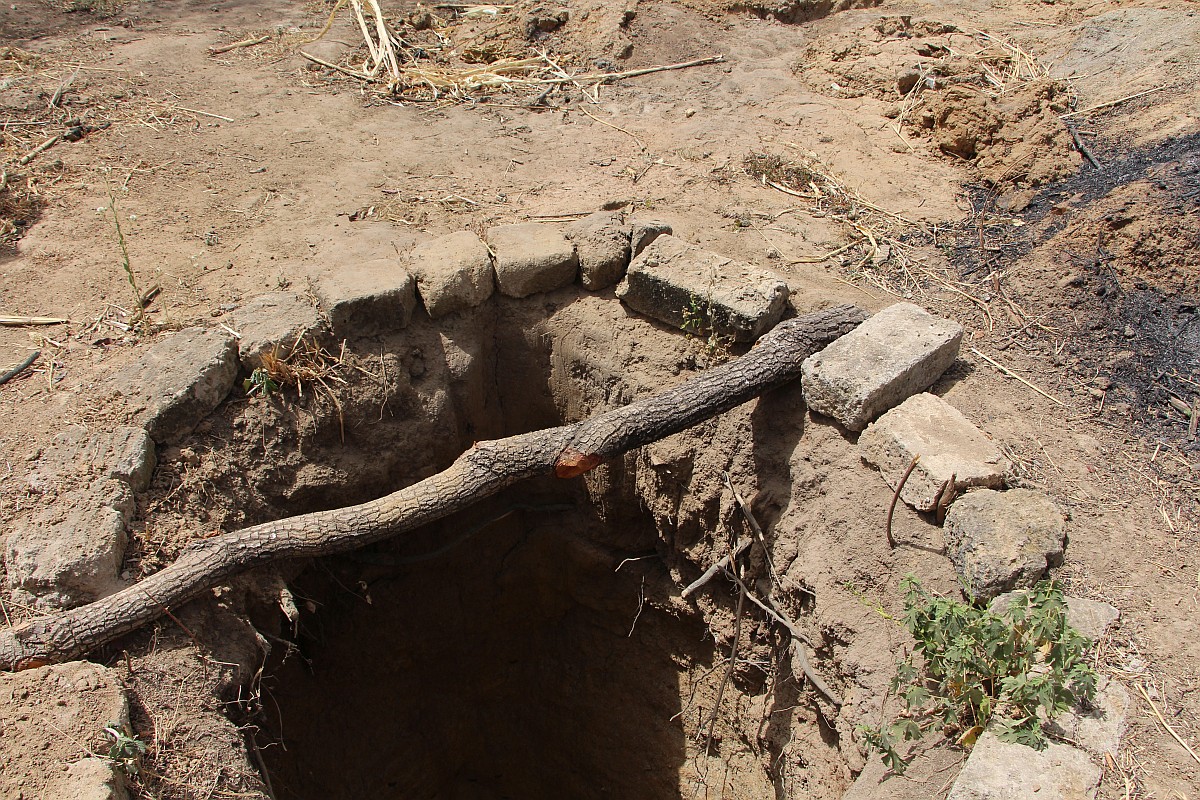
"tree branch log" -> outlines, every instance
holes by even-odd
[[[677,386],[578,423],[476,444],[444,471],[394,493],[360,505],[277,520],[191,543],[174,563],[124,590],[86,605],[59,613],[38,617],[0,633],[0,669],[19,670],[77,658],[163,615],[167,609],[193,598],[235,574],[279,560],[329,555],[352,550],[420,527],[469,506],[522,479],[552,472],[563,479],[581,475],[609,458],[680,431],[733,408],[773,388],[799,378],[802,360],[861,323],[866,314],[851,306],[841,306],[784,322],[763,337],[747,355],[699,374]]]

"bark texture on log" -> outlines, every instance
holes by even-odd
[[[355,549],[420,527],[462,509],[522,479],[552,472],[563,479],[581,475],[611,457],[670,435],[737,406],[773,388],[799,378],[802,360],[861,323],[867,315],[853,306],[841,306],[783,322],[763,337],[748,354],[692,377],[677,386],[577,423],[476,444],[444,471],[384,497],[363,504],[274,521],[194,542],[168,567],[119,592],[79,608],[35,618],[0,634],[0,669],[17,670],[74,659],[163,615],[169,609],[214,587],[233,574],[279,560],[335,554]]]

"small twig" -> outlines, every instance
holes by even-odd
[[[76,68],[70,77],[64,82],[60,86],[53,95],[49,103],[49,108],[57,108],[61,105],[64,93],[72,84],[81,69]]]
[[[38,155],[56,145],[62,138],[62,134],[58,134],[48,139],[36,148],[22,157],[17,161],[18,165],[25,166]]]
[[[1130,100],[1136,99],[1161,90],[1167,88],[1171,84],[1164,84],[1154,88],[1122,97],[1115,100],[1103,103],[1079,110],[1066,113],[1060,116],[1064,120],[1068,118],[1088,113],[1121,104]]]
[[[685,599],[709,582],[720,572],[730,566],[731,562],[729,556],[724,556],[710,567],[695,581],[682,590],[681,597]],[[738,545],[734,552],[734,557],[738,558],[753,544],[752,540],[748,540]]]
[[[269,41],[272,37],[264,35],[260,37],[243,40],[222,46],[209,48],[209,53],[215,55],[225,53],[240,48],[255,46]]]
[[[242,335],[231,327],[222,322],[219,322],[218,325],[239,340],[242,338]]]
[[[206,649],[197,636],[170,611],[168,607],[143,589],[141,589],[142,593],[159,607],[161,611],[179,627],[193,642],[199,650],[203,651]]]
[[[734,577],[740,589],[735,612],[734,628],[729,663],[726,671],[718,690],[709,721],[706,742],[706,757],[711,747],[717,717],[719,713],[725,689],[735,669],[740,636],[743,609],[745,599],[748,593],[736,571],[736,565],[732,549],[730,549],[728,556],[731,562],[730,572]]]
[[[1097,169],[1101,168],[1101,164],[1089,147],[1083,140],[1077,128],[1071,120],[1064,118],[1063,121],[1079,152]]]
[[[380,82],[379,78],[334,64],[303,51],[298,51],[301,56],[308,60],[351,77],[368,82]]]
[[[1197,429],[1200,422],[1200,396],[1194,396],[1192,405],[1190,411],[1190,418],[1188,432],[1188,438],[1194,440],[1197,436]]]
[[[1151,710],[1158,721],[1164,728],[1187,752],[1199,765],[1200,763],[1200,758],[1195,751],[1175,730],[1164,718],[1147,693],[1143,685],[1139,684],[1137,687],[1139,692],[1149,705]]]
[[[799,662],[802,672],[816,690],[826,697],[830,702],[839,707],[842,705],[842,701],[814,671],[803,647],[804,644],[812,645],[808,639],[768,595],[765,602],[757,600],[749,591],[740,577],[734,572],[727,570],[726,572],[737,584],[741,592],[740,597],[747,597],[787,629],[791,637],[794,659]]]
[[[956,479],[956,473],[952,473],[949,479],[942,485],[935,499],[934,508],[935,518],[939,524],[944,523],[949,507],[957,496]]]
[[[593,82],[599,84],[604,84],[639,76],[666,71],[725,62],[725,55],[720,55],[712,57],[704,58],[691,61],[667,65],[662,65],[613,73],[593,74],[541,79],[533,82],[544,84],[551,83],[555,84],[583,82]]]
[[[16,366],[0,374],[0,385],[5,384],[20,374],[34,363],[40,355],[40,351],[34,351],[33,353]]]
[[[232,122],[237,120],[222,115],[177,105],[174,107],[182,111],[225,121]]]
[[[147,307],[162,291],[161,285],[155,285],[148,290],[141,298],[141,303],[143,308]]]
[[[581,107],[577,110],[597,122],[620,132],[624,133],[634,139],[641,151],[647,150],[646,146],[637,135],[628,130],[608,122],[590,113],[586,108]]]
[[[894,512],[903,488],[921,458],[919,454],[914,457],[902,476],[895,489],[890,503],[886,519],[885,528],[886,536],[890,549],[895,549],[896,545],[892,532],[892,524]]]
[[[54,317],[18,316],[0,316],[0,326],[13,326],[11,327],[26,326],[55,325],[68,323],[69,319]]]
[[[1004,374],[1015,379],[1019,382],[1058,405],[1062,407],[1066,407],[1065,403],[1059,400],[1027,380],[1008,369],[990,357],[984,354],[975,348],[971,347],[971,352],[983,359]]]
[[[780,581],[771,557],[771,554],[767,547],[762,529],[753,514],[748,504],[733,485],[728,471],[722,471],[722,478],[726,487],[732,494],[736,504],[751,531],[752,537],[759,545],[763,552],[764,559],[767,565],[769,575],[774,585],[778,585]]]

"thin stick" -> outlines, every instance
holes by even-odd
[[[735,613],[735,621],[729,663],[719,688],[709,720],[705,751],[706,757],[710,750],[717,717],[720,709],[725,689],[732,676],[735,668],[740,636],[742,613],[747,592],[743,583],[736,573],[736,565],[733,561],[733,552],[730,548],[729,557],[731,561],[731,572],[734,576],[740,588]]]
[[[36,148],[18,160],[18,165],[25,166],[39,154],[51,148],[62,139],[62,135],[58,134],[48,139]]]
[[[890,549],[895,549],[896,544],[892,532],[892,524],[894,511],[903,488],[920,459],[919,453],[911,461],[896,487],[891,500],[886,518],[885,529],[886,536]]]
[[[33,353],[16,366],[0,374],[0,385],[7,383],[32,365],[40,355],[40,351],[34,351]]]
[[[379,78],[346,68],[329,62],[303,51],[298,51],[301,56],[310,61],[334,70],[351,77],[368,82],[380,82]]]
[[[1197,428],[1200,421],[1200,396],[1194,396],[1191,408],[1190,418],[1188,432],[1188,439],[1195,439],[1197,435]]]
[[[1149,705],[1154,715],[1167,732],[1177,741],[1198,764],[1200,764],[1200,758],[1190,745],[1186,742],[1164,718],[1150,698],[1143,685],[1139,684],[1137,688],[1139,692]]]
[[[1064,118],[1063,121],[1077,148],[1082,155],[1097,169],[1101,168],[1101,164],[1089,147],[1083,140],[1078,130],[1072,121]]]
[[[52,325],[64,324],[69,322],[67,318],[24,316],[0,316],[0,326],[29,326]]]
[[[235,119],[221,115],[191,108],[175,105],[176,109],[190,113],[230,122],[236,121]]]
[[[753,514],[748,504],[733,485],[728,471],[722,471],[722,478],[726,487],[732,494],[736,504],[751,531],[752,537],[759,545],[763,552],[770,578],[774,584],[778,585],[780,581],[771,557],[771,554],[767,547],[762,529]]]
[[[601,74],[589,74],[563,77],[539,79],[531,82],[545,84],[557,84],[581,82],[593,82],[599,84],[603,84],[654,73],[726,62],[724,54],[692,61],[665,65],[661,65],[613,73]]]
[[[213,55],[222,54],[240,48],[255,46],[269,41],[271,37],[265,35],[257,38],[243,40],[222,46],[209,48],[209,53]]]
[[[630,131],[608,122],[595,116],[586,109],[581,107],[579,111],[595,121],[601,124],[623,133],[633,138],[643,152],[647,149],[641,139]]]
[[[707,569],[697,580],[690,584],[681,591],[681,597],[685,599],[709,582],[721,571],[728,568],[731,562],[728,555],[723,557]],[[740,557],[752,544],[752,540],[747,540],[737,546],[734,552],[734,558]]]
[[[807,638],[768,595],[765,603],[757,600],[749,591],[740,577],[735,572],[726,571],[738,585],[741,591],[740,597],[747,597],[787,629],[792,638],[793,658],[798,661],[802,672],[812,685],[834,705],[840,707],[842,701],[815,672],[803,648],[803,644],[811,644]]]
[[[1010,370],[975,348],[971,347],[971,352],[983,359],[1004,374],[1015,379],[1019,382],[1058,405],[1066,408],[1066,404]]]
[[[1169,87],[1171,84],[1165,84],[1137,93],[1125,96],[1118,99],[1061,115],[1060,118],[1064,119],[1088,113],[1121,104],[1130,100],[1136,99]]]

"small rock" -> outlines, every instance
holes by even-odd
[[[953,477],[955,493],[970,487],[1000,488],[1010,465],[997,446],[956,409],[937,396],[921,392],[883,415],[863,432],[858,442],[864,459],[878,468],[893,491],[916,456],[921,456],[901,491],[901,499],[917,510],[933,511],[943,485]]]
[[[223,332],[195,327],[171,333],[155,342],[135,361],[110,376],[102,385],[103,389],[122,396],[128,409],[156,442],[174,444],[183,440],[231,391],[238,371],[237,343],[235,338]]]
[[[634,218],[630,223],[630,238],[631,258],[636,257],[660,235],[669,235],[673,233],[672,226],[662,221]]]
[[[1107,755],[1116,756],[1124,731],[1131,700],[1128,690],[1119,682],[1103,676],[1098,682],[1096,694],[1090,710],[1079,706],[1060,714],[1049,722],[1050,731],[1058,737],[1068,740],[1100,759]]]
[[[24,746],[4,749],[0,774],[0,798],[35,797],[62,800],[126,800],[125,780],[116,774],[109,759],[85,755],[88,751],[103,752],[109,740],[103,732],[104,727],[129,728],[129,703],[117,675],[104,667],[81,660],[9,673],[0,673],[0,717],[3,721],[2,737],[7,742],[21,742]],[[22,786],[25,776],[37,776],[46,781],[34,795]]]
[[[944,523],[948,554],[965,586],[976,598],[988,600],[1013,589],[1030,587],[1040,579],[1048,568],[1062,564],[1065,536],[1065,519],[1059,507],[1046,495],[1032,490],[1015,489],[1004,492],[984,489],[970,492],[952,505]]]
[[[394,258],[381,258],[343,266],[335,273],[324,273],[317,276],[315,290],[322,307],[328,316],[335,338],[346,338],[390,333],[405,328],[409,323],[416,304],[416,284],[414,278]]]
[[[1040,752],[1022,744],[1001,742],[993,732],[985,732],[978,740],[948,795],[947,800],[1079,800],[1094,797],[1101,777],[1101,770],[1083,750],[1053,741]]]
[[[833,417],[850,430],[859,431],[884,412],[930,386],[955,361],[963,334],[963,327],[952,321],[937,317],[911,303],[898,303],[880,311],[849,334],[836,340],[820,352],[804,360],[802,375],[805,398],[811,410]]]
[[[630,230],[625,226],[623,214],[619,212],[601,211],[569,225],[565,230],[566,237],[574,243],[579,261],[581,282],[586,289],[595,291],[617,284],[624,275],[630,260]]]
[[[518,298],[565,287],[573,282],[578,269],[578,259],[573,245],[554,227],[538,223],[518,223],[488,228],[486,238],[495,256],[495,273],[499,290],[503,295]]]
[[[22,601],[41,610],[54,610],[71,607],[98,599],[123,587],[119,575],[128,540],[126,524],[134,509],[133,494],[125,483],[106,477],[87,487],[63,492],[52,505],[15,524],[4,543],[4,559],[8,585]]]
[[[1064,601],[1067,607],[1067,620],[1069,625],[1079,633],[1094,641],[1104,636],[1119,619],[1120,611],[1108,603],[1074,597],[1064,596]],[[1013,598],[1025,593],[1019,590],[998,595],[989,605],[989,609],[997,613],[1006,611]]]
[[[558,29],[569,20],[569,11],[565,8],[548,8],[537,6],[522,19],[522,29],[527,40],[538,38],[540,34],[552,32]]]
[[[702,330],[710,329],[739,341],[752,341],[775,325],[783,315],[788,295],[787,284],[775,273],[694,247],[672,236],[664,234],[659,236],[631,263],[626,276],[615,294],[637,312],[679,328],[695,323]]]
[[[903,71],[897,77],[897,91],[902,96],[907,96],[921,79],[921,74],[919,70],[910,68]]]
[[[491,257],[486,245],[471,231],[459,231],[418,245],[411,253],[408,262],[417,282],[418,291],[431,318],[437,319],[451,313],[477,306],[489,298],[493,292],[495,283]]]
[[[324,323],[317,310],[307,301],[287,292],[276,292],[259,296],[246,303],[232,316],[229,325],[242,336],[238,341],[239,355],[243,366],[248,372],[263,366],[263,357],[268,354],[279,353],[285,355],[301,340],[319,338],[323,332]]]
[[[114,478],[127,483],[134,492],[140,492],[148,486],[156,461],[155,446],[144,429],[118,425],[113,430],[89,434],[83,427],[74,427],[57,435],[49,448],[38,458],[38,463],[27,478],[30,489],[39,494],[64,488],[71,488],[90,483],[95,476]]]
[[[75,800],[128,800],[129,796],[124,779],[114,771],[113,762],[97,756],[83,758],[68,765],[65,772],[51,775],[44,789],[44,798],[57,798]]]

